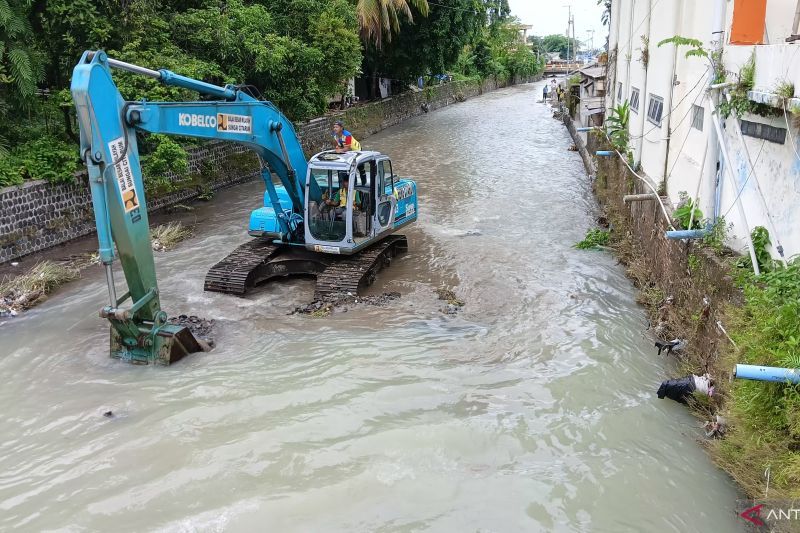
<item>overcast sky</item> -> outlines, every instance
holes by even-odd
[[[598,6],[596,0],[509,0],[512,15],[517,16],[525,24],[533,25],[532,34],[542,36],[550,34],[565,34],[567,28],[568,10],[567,5],[571,5],[575,23],[575,38],[581,41],[587,41],[589,35],[586,30],[595,30],[594,37],[594,46],[598,47],[604,44],[608,29],[601,22],[602,7]]]

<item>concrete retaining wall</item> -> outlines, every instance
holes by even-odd
[[[52,185],[44,181],[34,181],[17,186],[0,189],[0,264],[95,232],[95,228],[91,198],[86,175],[78,175],[76,183]],[[409,118],[506,86],[493,80],[482,81],[454,82],[417,92],[404,94],[299,124],[296,129],[306,154],[310,155],[331,147],[330,128],[334,120],[342,120],[359,140]],[[206,190],[214,190],[255,179],[261,174],[257,158],[245,148],[228,143],[214,142],[189,150],[189,177],[167,176],[173,185],[173,190],[164,195],[148,199],[149,212],[193,199]]]

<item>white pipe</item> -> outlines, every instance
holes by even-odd
[[[757,260],[753,243],[751,238],[749,226],[740,196],[737,192],[738,189],[736,181],[733,175],[733,169],[724,139],[720,124],[718,111],[712,102],[712,119],[719,141],[719,145],[725,169],[725,174],[729,177],[738,211],[746,233],[745,239],[749,250],[754,272],[756,276],[760,275],[760,271]]]
[[[701,197],[705,198],[703,207],[707,212],[716,213],[720,211],[720,206],[716,205],[718,196],[718,188],[721,189],[723,177],[720,172],[720,144],[723,140],[718,137],[716,128],[711,128],[708,139],[708,151],[703,179],[705,187]],[[711,23],[711,40],[714,44],[715,51],[721,51],[724,43],[725,21],[726,0],[714,0],[714,13]],[[712,90],[709,95],[709,104],[711,111],[709,118],[714,122],[718,121],[713,113],[719,101],[719,92]],[[712,69],[709,79],[709,87],[715,88],[715,74]]]
[[[666,107],[667,113],[666,119],[667,123],[667,128],[666,145],[664,155],[664,168],[662,181],[665,185],[665,190],[668,190],[666,181],[668,177],[668,170],[671,140],[672,138],[672,129],[671,129],[675,88],[676,84],[677,60],[678,46],[673,43],[673,52],[671,60],[671,70],[670,87],[668,95],[668,103]],[[676,0],[675,10],[672,35],[679,35],[680,22],[682,18],[683,6],[683,0]],[[701,182],[702,180],[702,168],[701,170]]]

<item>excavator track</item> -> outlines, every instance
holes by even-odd
[[[279,251],[280,247],[267,238],[256,238],[238,247],[230,254],[211,268],[206,275],[204,286],[205,291],[218,292],[243,296],[249,288],[253,287],[257,282],[255,278],[259,267],[266,265],[271,258]]]
[[[277,245],[267,238],[257,238],[240,246],[209,270],[205,279],[204,290],[242,296],[250,289],[270,279],[296,275],[316,276],[315,300],[323,300],[337,294],[358,294],[359,290],[371,284],[380,270],[389,264],[397,254],[408,250],[407,238],[402,235],[393,235],[351,256],[313,252],[297,247]]]
[[[403,235],[393,235],[352,256],[344,256],[333,262],[322,272],[317,275],[316,287],[314,296],[315,300],[324,300],[336,294],[345,294],[358,295],[358,290],[371,284],[381,269],[390,264],[392,260],[397,254],[408,250],[407,238]]]

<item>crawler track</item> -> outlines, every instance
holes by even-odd
[[[316,277],[315,300],[323,300],[333,295],[343,293],[356,295],[360,290],[374,282],[378,272],[390,263],[396,255],[408,250],[407,238],[402,235],[393,235],[356,254],[348,256],[312,252],[296,247],[275,245],[269,239],[257,238],[240,246],[224,259],[213,266],[206,275],[204,290],[242,296],[250,289],[273,278],[297,275],[310,275]]]
[[[211,268],[206,275],[204,286],[205,291],[219,292],[241,296],[245,294],[248,288],[255,286],[255,276],[259,268],[263,266],[279,251],[279,247],[266,238],[256,238],[238,247],[230,254]]]
[[[390,264],[392,260],[397,254],[408,250],[408,245],[406,237],[402,235],[393,235],[355,255],[342,257],[335,261],[317,276],[314,300],[323,300],[335,294],[344,293],[358,294],[359,290],[371,284],[375,279],[379,271]]]

